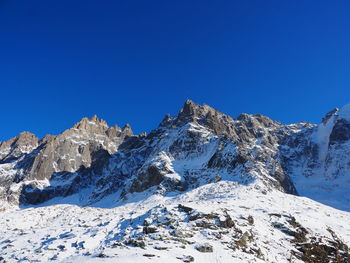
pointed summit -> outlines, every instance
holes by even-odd
[[[123,128],[122,130],[125,135],[129,136],[133,135],[133,132],[131,128],[130,124],[127,123]]]
[[[336,108],[334,109],[328,113],[326,115],[323,119],[322,117],[322,123],[325,124],[326,124],[329,119],[333,116],[337,114],[338,111],[339,113],[339,108]]]
[[[162,121],[159,125],[159,127],[164,127],[171,123],[172,118],[171,118],[170,114],[166,114]]]
[[[96,114],[89,120],[96,122],[99,122],[99,119]]]
[[[179,115],[178,113],[177,121],[192,121],[196,119],[196,117],[198,117],[204,114],[204,108],[205,106],[200,105],[196,103],[191,100],[187,99],[184,104],[184,105],[180,111]]]
[[[184,105],[177,117],[176,122],[179,123],[195,121],[201,119],[214,118],[216,115],[216,117],[224,115],[228,117],[228,116],[213,108],[205,104],[201,105],[196,103],[191,100],[187,99],[189,100],[186,100]]]
[[[187,115],[191,115],[195,114],[196,110],[201,107],[199,104],[197,104],[191,100],[187,99],[184,104],[183,108],[181,110],[181,114]]]
[[[106,121],[102,119],[98,118],[99,117],[95,114],[90,120],[90,121],[95,123],[99,125],[108,126]]]
[[[97,115],[94,115],[93,117],[89,119],[86,117],[82,118],[79,122],[74,125],[73,128],[89,130],[91,130],[91,126],[96,126],[96,125],[103,128],[103,129],[108,128],[108,126],[105,120],[101,119],[98,118]]]

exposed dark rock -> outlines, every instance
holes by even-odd
[[[179,259],[186,263],[193,262],[194,262],[194,257],[193,257],[189,255],[185,256],[187,255],[185,255],[181,257],[177,257],[177,259]]]
[[[188,207],[181,204],[179,204],[178,207],[179,209],[185,211],[187,213],[191,213],[193,210],[193,208]]]
[[[139,174],[138,178],[134,181],[132,186],[131,189],[132,192],[140,192],[145,190],[153,186],[160,184],[164,179],[164,173],[156,166],[151,166],[147,168],[147,170],[143,173]]]
[[[157,232],[157,228],[154,226],[147,226],[143,227],[143,233],[148,234],[154,233]]]
[[[301,260],[305,262],[316,263],[323,262],[346,263],[350,263],[350,254],[349,247],[341,240],[337,236],[331,229],[327,229],[331,234],[333,239],[324,238],[316,237],[310,239],[310,242],[297,242],[296,247],[299,252],[292,251],[292,255]]]
[[[220,227],[227,228],[233,228],[235,227],[235,223],[231,217],[227,214],[226,213],[225,219],[224,221],[220,221]]]
[[[212,253],[213,251],[213,246],[208,243],[203,243],[205,244],[200,244],[195,246],[195,247],[199,252],[206,253]]]
[[[130,239],[126,241],[125,244],[131,246],[139,247],[141,248],[145,248],[146,246],[145,242],[141,240],[131,239]]]
[[[255,224],[254,223],[254,218],[250,215],[249,214],[247,221],[248,219],[248,223],[251,225]]]
[[[343,119],[341,119],[336,122],[330,135],[329,141],[329,145],[333,145],[338,143],[341,144],[347,141],[349,141],[350,137],[350,123]]]

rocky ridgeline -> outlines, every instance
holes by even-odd
[[[39,203],[49,199],[58,195],[68,195],[80,190],[79,187],[85,187],[93,181],[90,177],[94,174],[101,174],[103,167],[125,138],[133,135],[131,128],[128,124],[123,129],[117,126],[109,127],[105,121],[101,120],[95,116],[90,119],[84,118],[71,128],[56,136],[47,135],[42,140],[38,140],[34,135],[27,132],[22,133],[18,136],[6,142],[2,143],[0,147],[5,154],[1,155],[2,159],[0,161],[3,165],[0,169],[0,174],[1,198],[9,201],[13,203]],[[50,186],[53,182],[57,182],[57,187]],[[13,185],[20,186],[13,189]],[[85,177],[83,183],[81,176]]]
[[[340,110],[335,110],[328,114],[319,126],[303,122],[287,126],[258,114],[254,115],[242,114],[235,119],[206,105],[199,105],[191,101],[187,100],[177,116],[166,115],[159,127],[148,134],[133,135],[129,124],[122,128],[117,126],[109,127],[105,121],[99,119],[95,116],[90,119],[85,118],[71,128],[56,136],[47,136],[41,140],[26,132],[6,142],[0,143],[0,198],[14,204],[37,204],[58,196],[67,196],[78,192],[82,189],[92,189],[84,197],[85,204],[96,202],[110,193],[120,193],[120,199],[127,198],[129,193],[146,191],[151,188],[154,193],[163,194],[168,192],[181,191],[222,180],[234,181],[244,185],[256,183],[262,192],[276,189],[293,195],[303,190],[298,186],[299,178],[310,178],[320,174],[326,178],[343,178],[350,169],[349,127],[350,123]]]

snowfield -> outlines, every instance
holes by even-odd
[[[80,198],[79,194],[64,198],[57,198],[41,205],[22,208],[12,208],[1,213],[0,224],[0,257],[5,262],[133,262],[290,262],[305,262],[295,257],[297,251],[294,233],[306,230],[305,243],[314,238],[321,238],[323,243],[327,243],[327,239],[332,239],[332,230],[344,244],[350,244],[350,213],[334,209],[306,198],[287,194],[274,190],[266,192],[258,182],[247,186],[228,181],[220,181],[215,183],[207,184],[190,191],[165,195],[154,195],[151,191],[127,196],[127,200],[117,202],[114,195],[109,196],[90,207],[83,207],[69,204]]]

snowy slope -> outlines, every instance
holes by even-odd
[[[344,243],[350,244],[350,230],[346,222],[350,222],[350,214],[325,206],[306,198],[283,194],[275,190],[267,193],[258,189],[260,185],[244,186],[228,181],[222,181],[218,183],[209,184],[187,192],[171,195],[133,194],[126,203],[119,203],[111,196],[103,202],[97,204],[93,207],[81,207],[73,205],[56,205],[44,204],[40,207],[2,212],[0,233],[2,250],[1,255],[8,262],[48,262],[52,260],[59,262],[183,262],[193,257],[195,262],[302,262],[292,253],[299,254],[298,242],[294,242],[295,237],[284,229],[297,230],[290,222],[293,216],[307,232],[304,243],[311,242],[312,238],[321,238],[323,243],[327,244],[327,240],[334,240],[328,228],[332,229]],[[205,244],[212,248],[212,252],[201,252],[196,249]],[[227,218],[231,219],[234,225],[223,224]],[[211,219],[201,218],[200,214],[212,215]],[[243,235],[248,236],[246,241],[242,240]],[[194,209],[186,213],[186,208]],[[146,226],[150,233],[146,233]],[[182,204],[185,209],[179,208]]]

